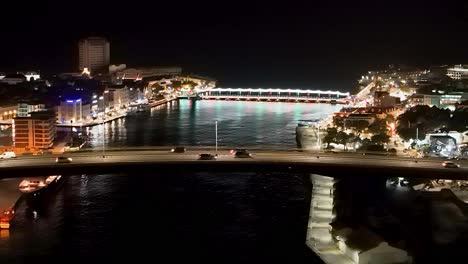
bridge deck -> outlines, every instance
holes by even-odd
[[[403,177],[465,179],[468,174],[468,161],[460,162],[462,168],[456,169],[449,169],[442,167],[441,160],[419,160],[416,164],[415,160],[395,157],[374,157],[358,155],[322,154],[317,159],[317,154],[302,152],[255,152],[252,158],[245,159],[235,158],[226,151],[219,151],[218,161],[201,161],[197,160],[199,152],[189,152],[182,154],[169,153],[168,151],[114,151],[106,153],[106,158],[102,158],[102,153],[98,152],[79,153],[69,154],[74,160],[68,164],[55,164],[55,157],[50,155],[27,157],[19,157],[14,160],[7,160],[0,162],[0,175],[5,178],[9,177],[42,176],[61,174],[71,174],[125,172],[134,172],[136,170],[175,171],[207,171],[282,172],[314,173],[328,176],[343,177],[373,176],[378,177]]]

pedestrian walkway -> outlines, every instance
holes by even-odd
[[[350,264],[354,263],[351,259],[346,256],[337,246],[330,232],[332,228],[330,225],[333,219],[333,190],[334,178],[313,174],[315,175],[311,175],[311,179],[313,186],[311,198],[310,211],[306,240],[306,244],[310,248],[326,263]]]

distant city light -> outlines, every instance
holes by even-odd
[[[88,68],[86,66],[83,70],[82,74],[85,75],[90,75],[90,72]]]

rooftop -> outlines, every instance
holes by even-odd
[[[15,117],[15,120],[26,120],[30,119],[41,120],[47,120],[53,118],[57,117],[56,116],[55,112],[51,111],[41,111],[39,112],[32,112],[30,113],[30,117]]]

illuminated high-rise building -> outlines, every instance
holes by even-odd
[[[107,68],[110,63],[110,44],[105,38],[97,37],[88,37],[90,38],[81,39],[79,42],[79,70],[82,71],[86,68],[92,73],[93,71],[102,69]]]

